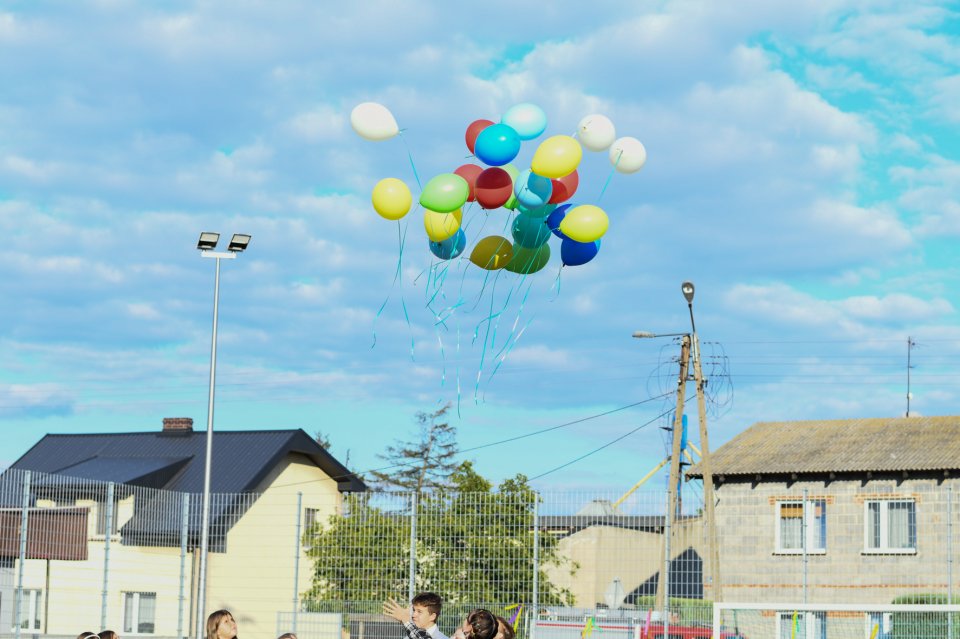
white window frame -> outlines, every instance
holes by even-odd
[[[870,639],[872,636],[874,625],[878,625],[879,629],[875,639],[888,639],[891,637],[893,628],[892,613],[888,612],[868,612],[865,616],[865,639]]]
[[[826,634],[825,621],[826,617],[824,612],[805,611],[796,614],[804,617],[804,633],[796,635],[796,639],[826,639]],[[777,615],[777,620],[776,637],[789,636],[793,636],[792,632],[784,632],[783,624],[786,622],[788,631],[792,628],[794,611],[779,611]]]
[[[122,592],[123,627],[123,634],[145,636],[156,634],[157,616],[156,612],[157,596],[157,592],[149,592],[131,591],[129,592]],[[154,602],[154,618],[150,621],[154,628],[152,632],[140,632],[139,628],[141,621],[140,617],[141,611],[141,595],[153,596]],[[129,597],[133,601],[130,608],[132,612],[132,619],[127,619],[127,602]]]
[[[775,554],[787,554],[791,555],[804,553],[804,548],[785,548],[781,539],[782,517],[782,506],[799,506],[803,511],[803,524],[806,535],[806,554],[827,554],[825,533],[823,547],[818,547],[820,536],[820,530],[816,525],[817,519],[816,512],[818,506],[822,509],[821,525],[826,531],[827,521],[827,501],[821,498],[803,500],[804,499],[784,499],[776,501],[775,530]]]
[[[39,589],[24,588],[22,592],[21,606],[21,630],[36,631],[41,631],[43,622],[42,616],[43,591]],[[14,608],[11,620],[11,632],[16,633],[16,592],[14,588],[14,596],[13,600]]]
[[[873,498],[864,500],[863,549],[863,554],[917,554],[919,527],[917,515],[916,502],[914,498],[904,497],[906,498]],[[890,503],[908,503],[912,505],[912,518],[915,525],[912,535],[913,547],[901,548],[893,548],[889,546],[890,531],[889,526],[889,507]],[[872,541],[870,533],[871,504],[878,504],[879,525],[880,533],[879,547],[871,547]]]

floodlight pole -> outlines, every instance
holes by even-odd
[[[231,250],[227,252],[214,251],[220,234],[203,233],[198,244],[202,257],[215,259],[215,277],[208,403],[204,472],[204,481],[202,497],[202,510],[200,560],[196,617],[196,639],[203,639],[205,631],[206,583],[209,540],[211,476],[214,415],[215,382],[216,374],[220,265],[221,259],[235,259],[238,253],[246,248],[246,243],[234,249],[236,234],[230,244]],[[215,235],[212,239],[204,239],[210,235]]]

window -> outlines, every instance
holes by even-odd
[[[867,614],[867,625],[865,629],[865,639],[873,638],[874,639],[891,639],[893,626],[892,617],[892,613],[876,612],[871,612]],[[873,633],[876,628],[876,634]]]
[[[108,504],[106,500],[97,502],[97,527],[96,534],[102,536],[106,534],[107,524],[107,509]],[[115,496],[111,515],[111,535],[116,535],[118,531],[118,500]]]
[[[826,615],[822,612],[779,612],[778,619],[777,638],[782,639],[826,639]]]
[[[22,594],[22,599],[20,611],[20,628],[24,630],[41,630],[42,602],[42,590],[36,589],[23,589]],[[12,626],[11,631],[16,631]],[[14,598],[14,605],[17,603]]]
[[[867,552],[916,552],[917,533],[916,518],[916,503],[911,499],[901,500],[869,500],[865,502],[865,548]]]
[[[804,500],[778,502],[777,553],[801,553],[805,550],[809,553],[824,553],[826,549],[826,501],[822,499]],[[806,543],[804,547],[804,530],[806,535]]]
[[[156,593],[134,592],[124,593],[123,632],[129,634],[153,634],[155,630]]]

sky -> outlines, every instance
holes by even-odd
[[[957,415],[960,343],[958,239],[960,235],[960,23],[954,3],[740,0],[522,3],[173,1],[79,0],[70,3],[14,0],[0,5],[0,426],[0,465],[10,464],[47,433],[155,432],[165,417],[193,417],[196,429],[206,428],[215,265],[195,250],[200,231],[252,234],[249,250],[221,264],[214,429],[300,429],[327,436],[333,454],[356,472],[381,467],[387,445],[418,438],[416,415],[449,405],[463,457],[495,483],[522,472],[539,490],[623,493],[665,457],[680,348],[675,338],[633,339],[632,332],[689,333],[692,319],[680,283],[695,282],[693,312],[707,382],[709,445],[714,450],[755,422],[900,416],[910,414]],[[527,169],[538,144],[551,135],[571,135],[586,115],[601,114],[646,147],[648,160],[639,173],[618,173],[604,151],[583,153],[574,203],[600,206],[611,222],[594,261],[561,269],[558,239],[546,269],[527,276],[482,270],[466,259],[480,235],[508,234],[512,211],[464,208],[467,251],[442,264],[429,251],[418,204],[400,223],[381,219],[371,207],[371,190],[382,177],[400,178],[418,198],[421,183],[472,161],[463,133],[474,119],[495,120],[521,102],[539,105],[549,118],[545,134],[524,144],[514,164]],[[385,105],[403,132],[383,142],[362,139],[350,127],[350,111],[362,101]],[[696,429],[696,405],[685,408]]]

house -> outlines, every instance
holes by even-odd
[[[758,422],[715,451],[710,458],[716,493],[716,519],[723,602],[892,603],[897,596],[951,593],[952,570],[960,552],[960,507],[956,503],[960,473],[960,416]],[[686,476],[702,478],[702,465],[689,470]]]
[[[83,629],[113,628],[123,635],[170,637],[193,635],[200,554],[206,432],[194,431],[191,418],[165,418],[162,429],[152,432],[45,436],[0,476],[0,495],[11,522],[0,533],[8,576],[17,562],[9,543],[23,511],[19,494],[28,494],[30,521],[46,510],[72,515],[73,529],[82,524],[86,546],[69,557],[42,557],[42,553],[31,552],[24,563],[21,629],[27,632],[73,636]],[[216,431],[213,436],[206,603],[207,612],[221,608],[232,609],[244,635],[277,636],[278,612],[295,610],[299,595],[310,587],[311,565],[301,542],[303,529],[338,512],[342,492],[367,490],[363,483],[302,430]],[[0,579],[0,620],[12,618],[13,585],[10,576]]]

